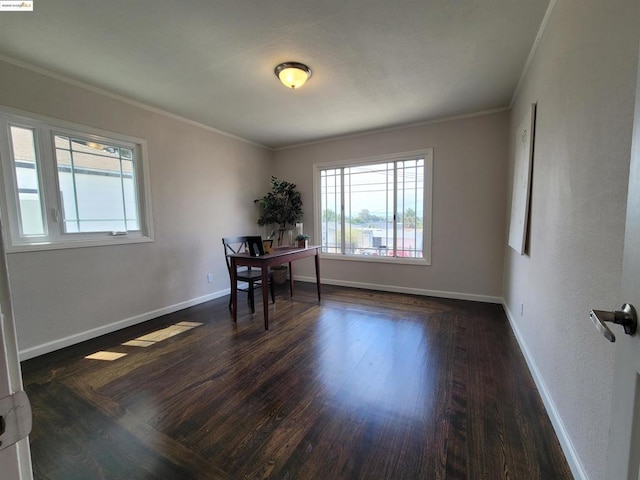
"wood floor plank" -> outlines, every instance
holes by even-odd
[[[174,439],[155,429],[148,424],[128,412],[121,405],[109,398],[102,396],[83,382],[76,379],[67,379],[64,383],[71,386],[73,392],[115,421],[124,429],[139,440],[142,445],[147,445],[160,456],[167,457],[172,462],[184,468],[189,474],[198,479],[225,480],[230,478],[226,473],[211,463],[206,461]]]
[[[225,297],[22,363],[25,384],[34,409],[32,451],[35,479],[112,478],[312,480],[489,479],[568,479],[572,477],[531,376],[500,305],[323,286],[323,301],[318,303],[314,284],[299,284],[292,299],[286,289],[279,289],[275,306],[270,305],[270,331],[264,332],[259,298],[255,315],[240,301],[237,325],[231,321]],[[84,357],[99,350],[127,354],[114,361],[91,360]],[[144,346],[124,343],[141,338],[154,341]]]
[[[57,383],[30,388],[30,395],[37,406],[54,402],[55,408],[34,408],[34,421],[46,434],[36,435],[31,442],[32,451],[37,454],[34,459],[34,474],[36,478],[93,479],[122,479],[143,478],[158,479],[175,478],[194,479],[198,478],[223,479],[228,478],[208,474],[204,477],[190,465],[186,468],[169,460],[166,455],[161,455],[152,448],[153,443],[140,442],[128,431],[61,384]],[[46,466],[52,463],[57,466],[54,471]]]

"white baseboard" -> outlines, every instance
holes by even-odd
[[[505,301],[503,299],[502,304],[512,329],[540,394],[555,431],[572,473],[577,480],[590,480],[584,468],[577,452],[565,427],[561,417],[549,392],[534,359],[530,353],[513,317]]]
[[[329,279],[323,277],[321,283],[325,284],[372,290],[411,294],[415,295],[464,300],[501,304],[503,301],[501,297],[455,292],[423,289],[377,284]],[[315,283],[315,277],[298,276],[294,275],[294,280],[298,281]]]
[[[99,327],[82,332],[19,351],[19,359],[22,361],[42,355],[88,340],[140,323],[196,305],[230,294],[230,288],[182,302],[138,315]]]

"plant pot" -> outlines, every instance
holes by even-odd
[[[307,248],[308,246],[308,240],[298,240],[297,243],[298,248]]]

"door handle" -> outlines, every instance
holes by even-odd
[[[637,329],[637,316],[635,308],[629,304],[624,304],[619,311],[610,312],[612,311],[592,310],[590,313],[590,318],[600,333],[601,333],[611,342],[615,342],[615,336],[613,333],[605,323],[606,322],[622,325],[624,329],[625,334],[634,335]]]

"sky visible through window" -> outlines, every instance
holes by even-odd
[[[393,179],[394,163],[388,163],[345,168],[345,191],[350,193],[348,202],[345,206],[345,213],[348,218],[356,216],[363,210],[368,210],[370,214],[391,220],[388,216],[393,214]],[[420,186],[424,181],[424,171],[422,167],[424,160],[418,160],[401,162],[398,169],[399,181],[402,191],[399,197],[399,203],[414,209],[415,213],[422,212],[422,190]],[[328,181],[326,185],[326,197],[339,197],[340,181]],[[339,169],[323,171],[327,177],[339,174]]]

